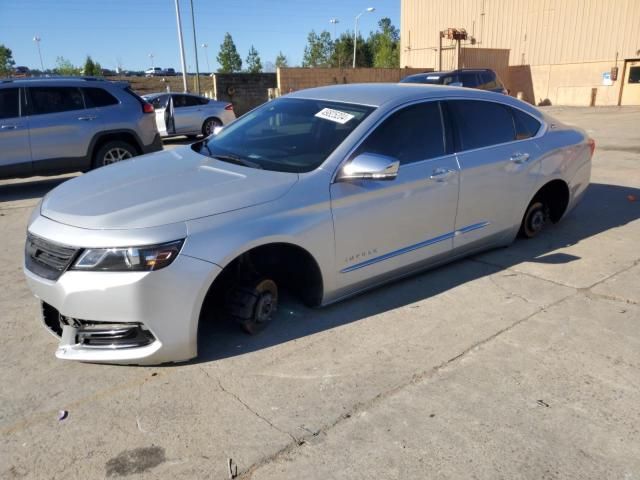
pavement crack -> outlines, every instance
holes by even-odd
[[[429,369],[415,374],[406,382],[379,393],[369,400],[357,403],[347,412],[339,416],[332,422],[323,426],[313,433],[313,436],[325,435],[334,428],[362,412],[374,407],[409,387],[430,379],[447,368],[453,365],[476,349],[491,342],[502,335],[509,332],[533,317],[577,295],[579,291],[574,291],[573,293],[547,305],[541,306],[530,314],[499,330],[491,335],[474,343],[456,355]],[[251,479],[253,475],[258,469],[290,454],[306,442],[312,435],[305,435],[298,440],[285,446],[278,451],[264,458],[250,466],[247,470],[239,474],[238,478],[244,480]],[[236,399],[243,403],[240,399],[236,397]]]
[[[500,290],[507,294],[507,295],[518,298],[522,300],[527,303],[531,304],[534,303],[524,296],[514,292],[510,291],[506,288],[498,283],[495,279],[493,275],[489,275],[488,278],[491,283]]]
[[[221,391],[235,399],[239,403],[247,410],[255,416],[264,422],[277,431],[288,436],[297,446],[300,440],[290,433],[280,428],[265,417],[256,411],[236,394],[224,386],[221,381],[218,377],[211,377],[205,369],[201,367],[200,369],[208,378],[217,382],[217,384]]]

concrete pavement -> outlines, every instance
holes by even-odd
[[[228,478],[228,458],[237,466],[240,478],[269,479],[314,478],[449,478],[640,479],[640,145],[638,108],[550,108],[551,114],[587,129],[597,142],[591,185],[584,200],[568,218],[533,241],[522,241],[385,287],[324,309],[309,310],[292,299],[285,299],[276,324],[257,337],[247,337],[233,325],[221,325],[210,332],[198,361],[174,367],[123,367],[80,364],[54,359],[56,340],[38,324],[38,305],[26,288],[21,271],[24,231],[31,207],[61,179],[0,181],[0,324],[4,327],[0,351],[0,477],[5,478]],[[59,409],[70,412],[65,420],[57,421]]]

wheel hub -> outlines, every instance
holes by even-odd
[[[530,224],[533,231],[539,232],[542,228],[544,225],[545,221],[545,217],[543,211],[539,210],[536,210],[532,215],[530,220]]]
[[[104,157],[104,165],[107,165],[121,161],[132,157],[131,153],[125,149],[121,148],[115,148],[108,150]]]
[[[274,301],[273,296],[270,292],[265,292],[258,298],[255,309],[256,313],[256,322],[263,323],[268,321],[273,313],[274,309]]]

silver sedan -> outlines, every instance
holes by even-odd
[[[199,135],[209,136],[213,133],[216,127],[224,126],[236,119],[232,103],[212,100],[205,97],[183,93],[156,93],[143,96],[143,98],[154,106],[158,131],[162,137],[181,136],[195,137]]]
[[[516,237],[533,238],[545,227],[564,218],[583,196],[589,184],[594,143],[582,130],[560,123],[527,104],[505,95],[464,88],[402,84],[336,85],[296,92],[257,108],[210,137],[187,146],[143,156],[94,171],[58,186],[43,199],[28,224],[25,271],[29,287],[42,302],[43,324],[59,338],[58,357],[85,361],[147,364],[191,359],[197,355],[198,337],[206,320],[231,318],[252,334],[274,319],[281,290],[287,290],[310,306],[326,305],[415,272],[491,248],[509,245]]]

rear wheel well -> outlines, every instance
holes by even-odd
[[[122,141],[127,143],[131,145],[136,151],[138,155],[143,154],[142,149],[138,141],[132,133],[124,132],[115,132],[100,136],[96,141],[93,146],[91,153],[92,161],[96,153],[103,146],[107,143],[113,141]]]
[[[240,255],[228,264],[216,278],[210,287],[205,297],[201,310],[200,319],[209,319],[221,308],[229,291],[250,277],[260,276],[272,279],[278,284],[279,288],[284,289],[292,293],[309,306],[318,306],[321,302],[323,294],[323,287],[322,276],[319,266],[311,254],[304,249],[295,245],[286,243],[274,243],[256,247]]]
[[[569,201],[570,193],[567,183],[562,180],[556,179],[546,184],[536,193],[531,202],[532,203],[539,201],[549,208],[549,218],[553,223],[557,223],[561,219],[567,208]]]

